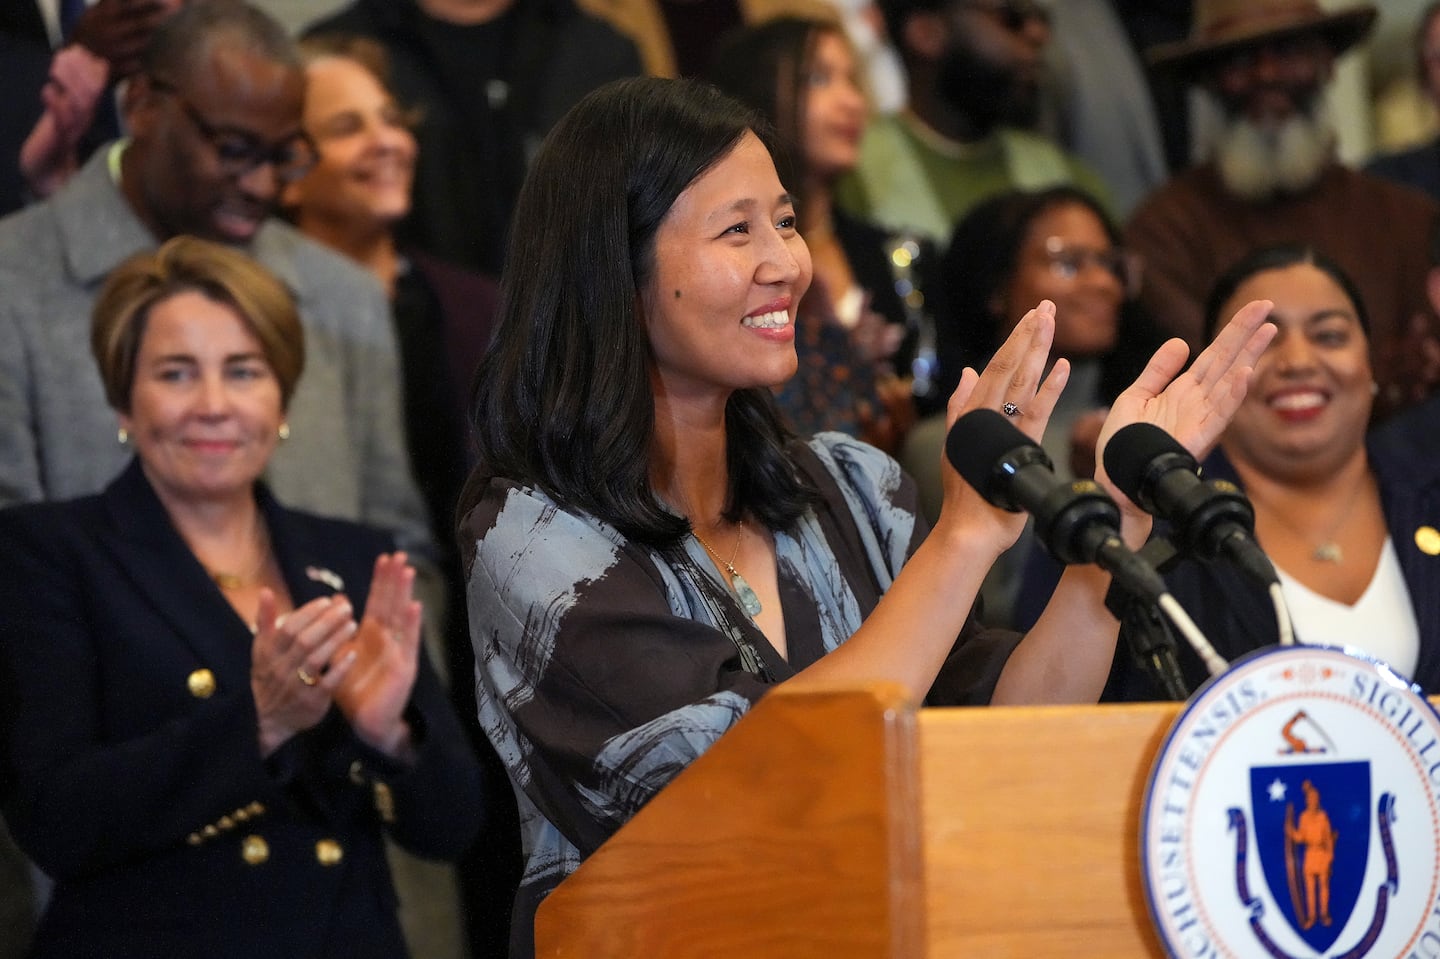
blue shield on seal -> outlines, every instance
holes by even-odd
[[[1352,914],[1361,892],[1370,842],[1371,814],[1371,775],[1369,762],[1310,762],[1250,768],[1251,800],[1256,844],[1265,879],[1274,900],[1297,934],[1319,954],[1332,947]]]

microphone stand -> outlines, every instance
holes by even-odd
[[[1112,577],[1112,582],[1104,601],[1106,606],[1121,623],[1121,632],[1133,657],[1171,701],[1185,701],[1190,696],[1178,660],[1176,640],[1167,621],[1149,597],[1126,588],[1119,577]],[[1177,560],[1178,554],[1173,544],[1165,537],[1153,537],[1136,553],[1157,570],[1163,571]]]

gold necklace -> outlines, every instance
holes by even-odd
[[[721,564],[730,577],[732,588],[742,608],[752,619],[762,611],[762,605],[757,595],[748,582],[732,563],[738,553],[738,549],[743,537],[744,523],[737,528],[737,536],[729,560],[722,558],[699,533],[692,523],[692,534],[705,550]]]
[[[1358,485],[1338,517],[1332,523],[1319,542],[1311,548],[1310,557],[1314,561],[1340,565],[1344,560],[1343,549],[1336,540],[1336,535],[1345,524],[1352,513],[1360,494]],[[1293,535],[1308,544],[1312,542],[1311,535],[1294,524],[1278,510],[1272,508],[1268,510],[1270,516]]]
[[[268,537],[265,525],[257,518],[254,538],[258,544],[258,559],[246,573],[239,573],[223,571],[206,568],[207,573],[215,584],[222,590],[231,590],[240,589],[259,581],[261,573],[268,561],[270,556]]]

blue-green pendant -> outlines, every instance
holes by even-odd
[[[732,567],[730,570],[732,585],[741,606],[745,613],[752,618],[758,615],[762,610],[762,605],[756,593],[741,574]]]

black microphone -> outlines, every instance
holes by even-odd
[[[948,434],[945,454],[958,473],[992,505],[1014,512],[1028,511],[1034,520],[1036,536],[1044,548],[1062,564],[1093,563],[1108,571],[1124,588],[1155,602],[1168,591],[1161,576],[1119,538],[1120,511],[1112,499],[1093,480],[1079,479],[1069,482],[1059,480],[1045,451],[993,409],[976,409],[959,418]]]
[[[1103,458],[1106,471],[1114,484],[1144,510],[1171,523],[1173,540],[1183,549],[1210,560],[1227,557],[1247,573],[1268,586],[1279,581],[1272,563],[1254,539],[1254,509],[1237,486],[1225,480],[1202,480],[1198,474],[1200,468],[1191,454],[1163,429],[1148,423],[1133,423],[1119,430],[1105,447]]]

